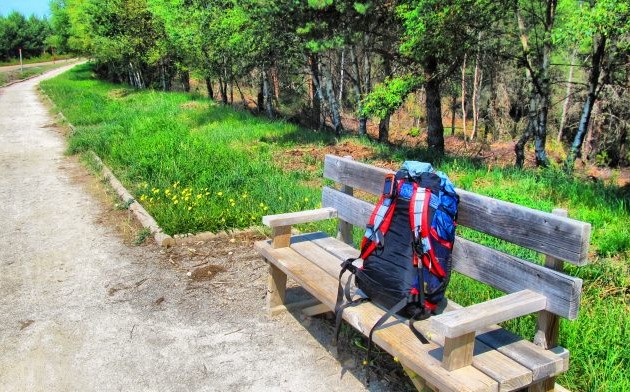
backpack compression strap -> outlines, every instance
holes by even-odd
[[[414,265],[419,266],[418,255],[420,255],[422,263],[431,273],[441,279],[447,276],[442,266],[437,261],[435,254],[430,242],[429,237],[432,229],[429,220],[429,211],[430,207],[437,208],[439,205],[438,197],[433,194],[429,188],[424,188],[420,187],[415,183],[413,183],[414,189],[409,209],[411,230],[414,236]],[[438,241],[437,235],[434,235]]]

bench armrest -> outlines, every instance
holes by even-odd
[[[546,297],[530,290],[523,290],[502,297],[459,309],[436,316],[430,318],[431,327],[435,332],[440,334],[447,338],[453,338],[474,332],[485,327],[545,309],[546,305]]]
[[[327,207],[325,208],[289,213],[273,215],[267,215],[262,218],[262,223],[269,227],[275,227],[288,226],[333,218],[337,218],[337,210],[331,207]]]

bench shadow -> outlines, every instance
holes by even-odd
[[[367,339],[360,333],[348,325],[343,326],[337,346],[332,345],[333,336],[335,331],[335,320],[332,312],[314,316],[305,316],[302,312],[302,308],[292,308],[289,304],[311,300],[315,301],[317,299],[300,286],[287,287],[286,294],[287,312],[296,319],[315,340],[331,355],[338,361],[341,370],[338,376],[341,380],[347,373],[351,374],[364,385],[368,391],[415,391],[402,368],[391,355],[373,345],[373,359],[379,362],[376,367],[372,366],[369,372],[371,380],[367,380],[368,370],[362,363],[366,359],[367,351],[361,345],[367,346]],[[397,318],[384,324],[379,330],[405,321]]]

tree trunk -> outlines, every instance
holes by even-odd
[[[591,117],[593,106],[597,98],[599,80],[606,43],[606,36],[599,37],[594,36],[593,43],[596,48],[593,54],[591,62],[591,68],[589,74],[589,84],[587,97],[583,107],[577,132],[565,163],[565,167],[570,170],[573,168],[574,161],[579,156],[582,145]]]
[[[259,88],[257,98],[257,109],[260,114],[264,111],[264,89],[263,74],[262,72],[260,73],[260,77]]]
[[[268,118],[273,118],[273,108],[272,97],[269,84],[267,72],[263,66],[262,70],[263,90],[263,94],[265,106],[265,110],[266,110]]]
[[[550,73],[550,69],[552,50],[552,32],[557,4],[557,0],[547,0],[545,17],[544,21],[543,54],[541,74],[539,83],[540,85],[540,106],[538,114],[538,123],[536,128],[535,153],[536,165],[546,167],[550,164],[545,150],[547,131],[548,114],[551,98]]]
[[[228,103],[227,90],[225,79],[224,81],[222,77],[219,77],[218,82],[219,80],[219,89],[221,97],[222,103],[225,105],[229,104]]]
[[[343,129],[338,105],[334,91],[332,77],[329,67],[325,62],[321,62],[321,75],[323,80],[324,88],[326,92],[326,97],[330,111],[332,126],[334,131],[337,136],[341,136]]]
[[[311,91],[312,109],[312,117],[315,122],[316,129],[321,129],[322,125],[321,117],[321,104],[324,99],[321,87],[320,76],[319,77],[318,56],[312,53],[309,57],[309,65],[311,77],[311,85],[309,86]]]
[[[576,50],[574,50],[571,57],[571,61],[566,89],[566,96],[563,105],[558,133],[557,138],[557,142],[561,142],[562,138],[568,110],[569,109],[571,94],[573,77],[574,73],[574,65]]]
[[[466,82],[465,78],[466,64],[466,54],[464,56],[461,73],[461,100],[462,120],[462,124],[464,139],[466,136],[467,128],[466,119],[467,121],[466,104],[465,106],[466,100]]]
[[[350,54],[352,65],[354,72],[354,76],[352,79],[355,92],[355,96],[357,103],[357,114],[359,125],[358,133],[361,137],[367,134],[367,118],[362,113],[362,98],[363,98],[361,82],[361,78],[358,61],[355,50],[352,45],[350,48]]]
[[[341,53],[340,68],[340,80],[339,97],[338,99],[343,111],[343,94],[345,78],[344,79],[345,61],[345,48],[343,48]]]
[[[437,76],[437,59],[433,56],[429,56],[425,64],[424,70],[426,82],[425,81],[426,101],[425,99],[427,116],[428,138],[427,138],[429,150],[433,151],[436,156],[444,156],[444,133],[442,121],[440,87],[440,81]]]
[[[473,126],[470,138],[471,141],[476,137],[478,129],[479,111],[479,100],[481,80],[481,70],[479,65],[480,57],[480,52],[478,51],[476,59],[475,66],[473,85],[473,94],[472,98],[473,114]]]
[[[278,71],[277,67],[273,66],[271,70],[271,74],[272,78],[274,91],[273,91],[276,101],[279,101],[280,95],[280,89]]]
[[[537,108],[537,95],[535,91],[532,91],[530,99],[528,114],[528,121],[527,126],[523,134],[515,146],[516,163],[516,167],[521,168],[523,167],[525,159],[525,154],[524,152],[526,144],[532,136],[535,131],[536,126]]]
[[[487,134],[490,133],[492,134],[492,140],[496,141],[498,138],[496,119],[498,115],[497,104],[497,95],[495,85],[496,71],[494,68],[490,68],[489,78],[489,82],[490,94],[488,105],[488,112],[486,117],[485,128],[485,137],[487,140]]]
[[[378,138],[379,142],[384,143],[388,142],[391,113],[387,113],[384,117],[380,119],[379,124],[379,133]],[[391,67],[391,63],[389,57],[383,57],[383,63],[385,78],[390,77],[392,72]]]
[[[208,97],[213,100],[214,100],[214,92],[212,82],[210,78],[206,76],[205,81],[206,85],[208,94]]]
[[[455,124],[456,118],[457,100],[457,96],[456,91],[453,87],[453,91],[451,97],[452,100],[451,105],[451,136],[455,135],[456,122]]]
[[[183,88],[185,92],[190,92],[190,75],[189,71],[185,70],[187,71],[181,71],[180,74],[180,79],[182,84],[182,88]]]

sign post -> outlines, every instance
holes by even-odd
[[[23,73],[23,69],[22,54],[22,50],[23,49],[19,48],[20,67],[21,73]]]

